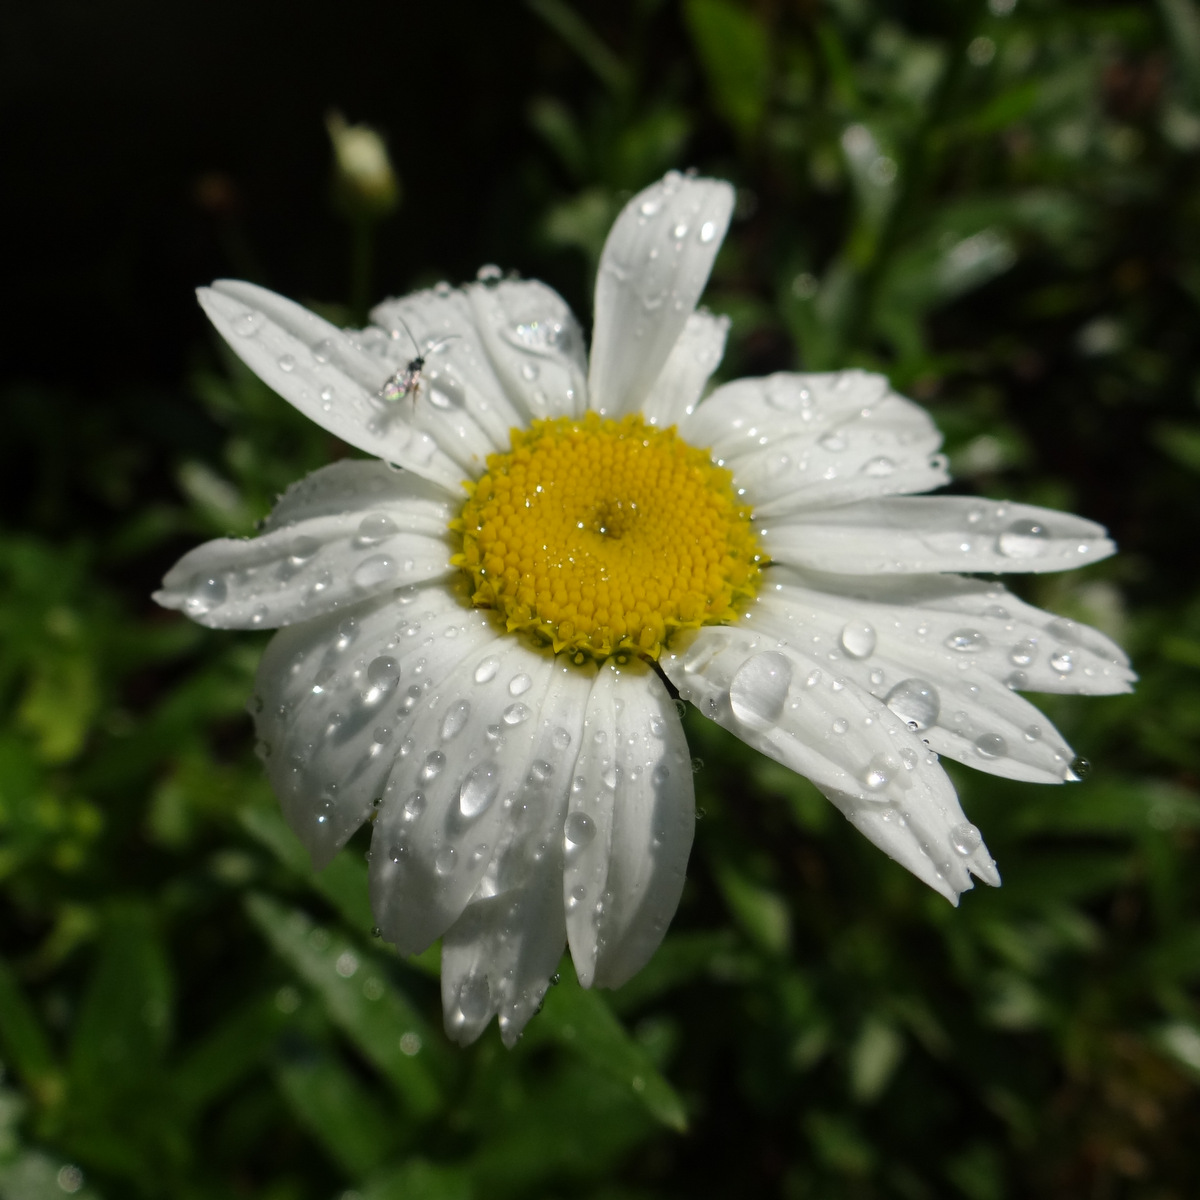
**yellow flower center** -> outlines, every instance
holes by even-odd
[[[512,450],[488,456],[486,474],[466,487],[470,496],[452,527],[463,536],[463,549],[453,560],[474,580],[473,604],[499,611],[510,632],[523,631],[560,650],[574,650],[576,661],[635,653],[656,660],[673,631],[736,620],[738,603],[753,595],[759,583],[761,555],[750,522],[751,510],[736,498],[728,471],[711,463],[708,453],[685,444],[672,429],[649,427],[639,415],[609,420],[591,412],[582,419],[540,420],[512,433]]]

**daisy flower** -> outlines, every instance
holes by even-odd
[[[952,902],[978,879],[1001,882],[979,832],[966,818],[938,755],[1014,779],[1058,784],[1071,776],[1072,750],[1020,690],[1102,694],[1128,690],[1133,677],[1121,651],[1101,633],[1040,611],[972,572],[1057,571],[1097,561],[1114,551],[1102,528],[1074,515],[956,496],[917,496],[949,481],[932,419],[873,373],[779,374],[704,390],[722,355],[729,321],[696,308],[732,213],[729,184],[672,173],[632,199],[617,218],[599,261],[590,361],[579,326],[562,300],[543,283],[486,278],[459,289],[444,285],[379,305],[367,330],[347,331],[251,283],[221,281],[198,293],[206,313],[236,353],[283,398],[371,459],[338,461],[290,487],[253,540],[217,539],[190,552],[167,575],[156,600],[214,628],[282,628],[264,653],[252,705],[267,771],[288,820],[320,869],[365,821],[371,821],[370,900],[382,935],[408,955],[442,938],[442,989],[447,1032],[465,1045],[495,1016],[510,1045],[536,1010],[567,944],[582,985],[620,986],[658,947],[681,894],[694,828],[693,780],[679,697],[759,750],[810,779],[866,837]]]

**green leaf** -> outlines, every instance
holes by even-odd
[[[318,1139],[333,1160],[355,1178],[376,1169],[388,1156],[394,1147],[398,1123],[382,1111],[379,1103],[348,1070],[346,1066],[325,1049],[306,1044],[294,1046],[277,1061],[275,1072],[280,1088],[296,1115]]]
[[[33,1095],[43,1104],[54,1103],[61,1097],[62,1083],[60,1072],[47,1037],[6,961],[0,957],[0,1041],[6,1060],[14,1066]]]
[[[715,108],[742,138],[750,138],[761,125],[769,96],[771,77],[770,51],[766,31],[751,12],[726,0],[688,0],[684,10],[686,21],[709,84]]]
[[[443,1107],[442,1083],[448,1065],[440,1045],[406,996],[388,979],[388,967],[345,936],[325,929],[299,910],[289,909],[266,895],[252,894],[245,901],[252,920],[275,950],[319,996],[331,1020],[381,1072],[416,1116],[428,1116]]]
[[[361,1190],[361,1200],[471,1200],[474,1192],[469,1174],[463,1167],[438,1165],[419,1159],[412,1159],[399,1168],[386,1170],[367,1181]]]
[[[594,1068],[629,1090],[659,1122],[680,1133],[687,1129],[687,1115],[682,1100],[654,1065],[646,1051],[635,1041],[615,1017],[603,999],[594,991],[581,988],[573,978],[564,977],[559,985],[548,990],[541,1015],[528,1027],[522,1044],[533,1045],[548,1038],[569,1049]]]

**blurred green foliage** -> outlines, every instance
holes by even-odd
[[[488,256],[540,267],[582,308],[610,219],[630,192],[680,164],[736,181],[740,202],[707,299],[734,322],[724,375],[860,364],[883,370],[936,413],[960,489],[1071,508],[1111,525],[1124,553],[1089,571],[1017,584],[1034,602],[1105,628],[1128,646],[1144,680],[1132,698],[1046,698],[1045,711],[1095,764],[1084,784],[1048,790],[955,770],[964,806],[1000,861],[1005,886],[968,895],[957,912],[850,831],[812,787],[691,714],[701,820],[681,912],[656,959],[617,994],[580,991],[569,966],[513,1053],[491,1031],[465,1052],[442,1037],[435,952],[402,962],[371,934],[361,836],[320,876],[284,826],[255,759],[244,713],[261,639],[208,632],[152,607],[145,595],[178,552],[207,535],[248,533],[287,482],[343,452],[210,342],[168,392],[89,407],[87,388],[23,378],[5,387],[6,469],[34,471],[0,530],[0,758],[0,1197],[424,1200],[737,1195],[890,1198],[1057,1196],[1182,1200],[1200,1191],[1194,1136],[1200,1114],[1200,889],[1194,864],[1200,826],[1200,602],[1190,530],[1200,526],[1200,171],[1200,9],[1194,0],[1116,3],[1058,0],[920,5],[868,0],[629,0],[609,5],[533,0],[508,14],[528,57],[505,64],[529,84],[500,241]],[[401,158],[406,197],[437,208],[437,173]],[[230,226],[229,272],[257,258]]]

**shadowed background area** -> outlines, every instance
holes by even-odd
[[[1200,4],[1066,1],[680,0],[414,4],[50,3],[7,13],[0,54],[6,222],[0,498],[0,1200],[77,1196],[376,1200],[762,1196],[993,1200],[1012,1195],[1183,1200],[1200,1185],[1192,1134],[1200,1117],[1200,932],[1194,856],[1200,824],[1200,618],[1192,531],[1200,521],[1200,168]],[[620,204],[669,167],[733,180],[738,207],[705,301],[733,321],[722,377],[863,365],[929,407],[945,435],[956,491],[1062,507],[1109,525],[1122,554],[1082,572],[1011,582],[1025,599],[1101,628],[1126,645],[1143,680],[1133,697],[1035,698],[1093,768],[1082,783],[1051,790],[949,767],[1005,878],[953,909],[856,835],[812,787],[690,713],[700,820],[680,914],[652,964],[618,993],[581,992],[568,965],[515,1052],[503,1051],[494,1027],[465,1052],[443,1038],[434,953],[403,961],[370,933],[363,834],[316,876],[267,789],[244,708],[265,637],[210,633],[152,605],[148,595],[180,553],[206,537],[249,534],[287,482],[348,451],[249,376],[209,331],[192,289],[221,275],[252,279],[351,325],[370,302],[494,264],[555,286],[588,325],[595,258]],[[336,187],[327,117],[335,110],[384,134],[401,189],[394,211],[368,220]]]

